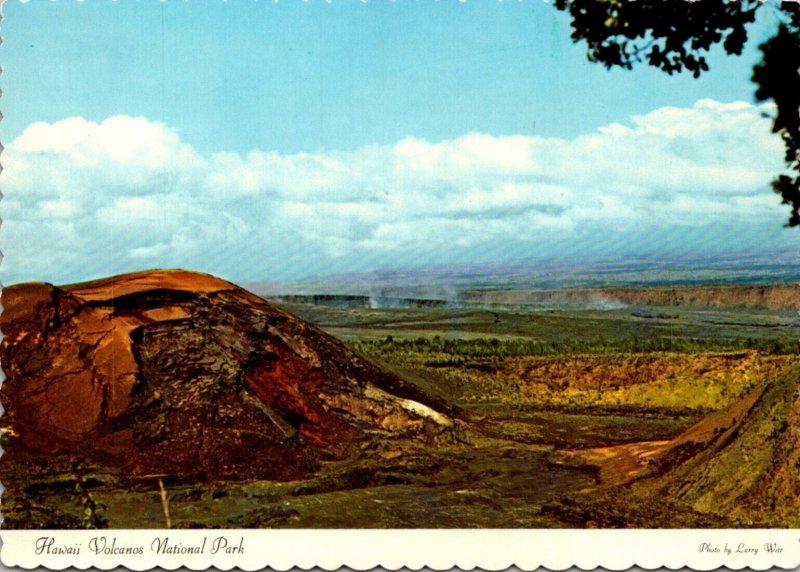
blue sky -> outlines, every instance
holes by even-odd
[[[212,272],[233,280],[285,280],[324,274],[418,265],[511,262],[550,256],[595,257],[596,253],[684,258],[711,252],[785,248],[800,244],[794,231],[780,229],[788,214],[768,189],[769,180],[782,166],[782,147],[752,99],[751,69],[759,54],[753,41],[741,58],[712,56],[711,71],[698,81],[688,76],[669,77],[649,68],[610,71],[586,61],[584,46],[572,44],[566,17],[541,0],[491,2],[417,1],[135,1],[65,1],[6,3],[2,45],[3,177],[2,281],[39,280],[66,282],[148,267],[177,266]],[[752,33],[762,36],[774,23],[765,15]]]

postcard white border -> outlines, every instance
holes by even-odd
[[[351,569],[364,570],[380,567],[393,570],[403,568],[503,570],[515,566],[525,571],[545,567],[551,570],[564,570],[569,568],[623,570],[634,566],[647,569],[688,567],[697,570],[711,570],[719,568],[766,570],[773,569],[800,570],[800,529],[655,529],[585,529],[551,530],[513,529],[435,530],[424,529],[382,530],[332,530],[310,529],[278,530],[221,530],[167,530],[0,530],[0,562],[7,567],[62,569],[91,567],[107,570],[123,566],[131,570],[185,567],[196,571],[210,568],[256,570],[268,567],[278,570],[319,567],[330,571],[345,566]],[[168,547],[177,547],[177,553],[169,553]],[[0,0],[0,22],[4,3]],[[0,369],[0,384],[5,379]]]
[[[0,530],[3,543],[0,558],[4,565],[29,569],[37,567],[60,570],[70,567],[110,569],[120,566],[133,570],[186,567],[195,571],[208,568],[256,570],[268,567],[278,570],[318,567],[331,570],[345,566],[355,570],[408,568],[501,570],[514,566],[527,571],[542,567],[557,571],[575,567],[587,570],[600,566],[612,570],[621,570],[636,566],[647,569],[689,567],[696,570],[711,570],[720,567],[761,570],[776,568],[794,570],[800,567],[800,529],[663,529],[657,530],[565,529],[514,529],[437,530],[425,529],[382,530],[295,529],[287,530],[219,530],[95,530],[77,531],[55,530]],[[95,550],[103,545],[108,549],[98,554]],[[224,548],[214,551],[215,544]]]

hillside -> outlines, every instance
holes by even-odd
[[[759,386],[726,408],[708,415],[672,439],[640,442],[615,446],[567,451],[558,454],[558,459],[568,464],[588,464],[598,467],[600,482],[612,488],[599,494],[599,499],[610,495],[633,504],[651,506],[667,499],[674,503],[686,504],[699,513],[734,519],[744,525],[800,527],[800,373],[796,367],[788,372]],[[597,518],[600,511],[593,498],[588,504],[595,507],[587,512]]]
[[[448,431],[452,424],[445,401],[427,394],[359,357],[334,338],[235,285],[207,275],[182,271],[151,271],[61,287],[43,283],[20,284],[3,291],[3,365],[7,378],[0,393],[6,412],[2,420],[6,435],[13,437],[8,448],[11,463],[55,455],[73,455],[138,475],[163,474],[203,477],[224,476],[293,479],[312,473],[323,459],[342,458],[362,447],[380,447],[383,440],[394,437],[421,438]]]

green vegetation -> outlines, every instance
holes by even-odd
[[[796,360],[800,347],[796,339],[762,339],[633,338],[554,340],[547,341],[519,338],[443,338],[439,336],[398,339],[389,336],[378,340],[364,340],[353,344],[358,351],[401,375],[412,372],[422,378],[431,379],[440,392],[456,400],[464,407],[482,404],[502,404],[509,407],[558,408],[566,411],[605,408],[641,411],[705,412],[724,408],[759,384],[776,376]]]
[[[800,62],[800,3],[785,1],[780,2],[708,0],[701,2],[665,2],[661,0],[638,0],[634,2],[585,0],[555,0],[555,7],[570,14],[573,31],[571,37],[574,42],[586,41],[588,60],[601,63],[608,68],[632,69],[637,64],[652,66],[669,74],[686,71],[697,77],[710,69],[706,56],[716,44],[720,44],[728,55],[741,55],[748,38],[748,25],[756,21],[756,11],[771,11],[777,24],[770,38],[759,46],[763,56],[753,69],[752,80],[757,86],[755,96],[758,101],[774,101],[773,132],[779,134],[785,146],[785,162],[794,174],[780,174],[773,180],[773,188],[791,208],[788,226],[800,226],[800,119],[797,112],[800,101],[800,76],[796,73]]]
[[[75,475],[75,481],[74,492],[76,499],[76,505],[82,509],[80,520],[80,527],[86,529],[100,529],[108,527],[108,522],[104,514],[107,507],[104,503],[98,501],[93,493],[89,491],[89,487],[90,483],[82,466],[76,463],[74,467]]]
[[[770,355],[800,355],[800,343],[795,338],[767,339],[706,339],[675,337],[611,339],[604,338],[542,341],[531,339],[503,339],[495,338],[451,339],[438,336],[409,339],[398,339],[388,336],[384,339],[359,341],[353,344],[356,350],[371,355],[388,355],[396,353],[445,354],[452,356],[441,365],[465,366],[464,358],[495,358],[584,354],[646,353],[659,352],[686,353],[752,351]]]

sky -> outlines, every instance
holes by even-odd
[[[669,76],[649,68],[610,71],[586,60],[585,46],[571,42],[568,18],[545,1],[326,0],[29,1],[4,4],[0,136],[4,146],[0,280],[5,284],[31,280],[65,283],[153,267],[178,267],[209,272],[234,281],[293,280],[343,273],[435,266],[530,264],[546,259],[644,258],[668,264],[744,253],[773,258],[776,251],[799,252],[800,232],[783,228],[789,211],[769,189],[770,180],[783,169],[783,144],[770,130],[770,104],[754,104],[750,70],[759,57],[755,40],[738,59],[715,52],[704,77]],[[763,38],[775,24],[767,10],[750,34]]]

